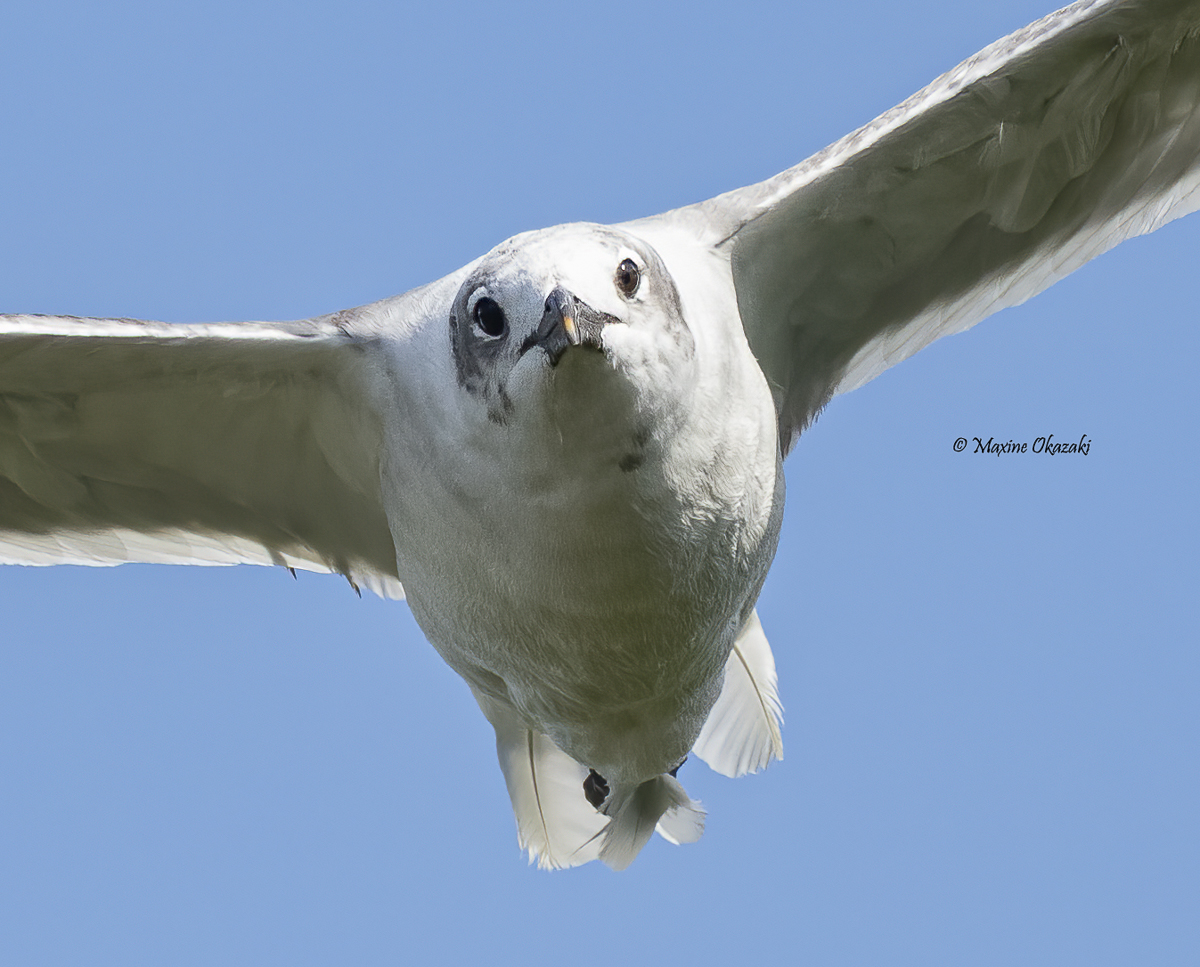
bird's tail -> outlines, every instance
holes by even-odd
[[[498,755],[517,823],[519,845],[541,869],[559,869],[580,865],[600,857],[602,834],[610,821],[587,801],[583,785],[590,771],[560,750],[549,737],[528,727],[512,707],[473,688],[476,699],[495,729]]]
[[[693,843],[703,834],[705,813],[699,802],[691,800],[677,779],[666,774],[633,785],[613,784],[599,809],[593,806],[584,790],[590,771],[560,750],[548,736],[530,728],[506,702],[472,689],[481,708],[496,730],[498,754],[517,822],[519,844],[542,869],[570,868],[598,858],[615,870],[624,870],[636,857],[655,830],[672,844]]]
[[[664,774],[632,786],[614,785],[601,810],[611,820],[601,833],[602,841],[599,858],[613,870],[622,870],[629,866],[656,829],[665,838],[674,844],[691,843],[699,839],[704,831],[705,811],[699,802],[691,799],[682,786],[674,777]]]

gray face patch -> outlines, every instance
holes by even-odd
[[[493,422],[504,423],[513,406],[507,395],[501,374],[508,371],[502,364],[508,346],[507,333],[497,337],[489,337],[479,331],[473,322],[463,320],[464,311],[457,309],[451,312],[449,320],[451,346],[455,362],[457,381],[462,388],[488,406],[488,416]]]

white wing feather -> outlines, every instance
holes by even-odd
[[[1083,0],[990,46],[866,126],[772,179],[657,218],[708,240],[731,260],[740,314],[748,340],[776,394],[784,452],[832,395],[855,388],[942,336],[964,330],[1002,308],[1018,304],[1125,239],[1145,233],[1200,207],[1200,0]]]
[[[330,320],[290,324],[235,324],[179,326],[131,321],[0,315],[0,563],[109,565],[127,562],[211,564],[255,563],[343,573],[353,583],[392,598],[404,596],[396,574],[395,553],[379,493],[379,419],[369,391],[371,374],[361,341]]]
[[[737,777],[765,768],[773,759],[783,760],[781,729],[783,709],[777,691],[777,679],[773,655],[755,610],[735,643],[727,662],[722,690],[694,746],[695,753],[719,774]]]

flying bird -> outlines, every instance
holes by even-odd
[[[517,236],[441,280],[377,303],[299,322],[183,326],[125,320],[0,315],[0,561],[17,564],[254,563],[343,574],[355,587],[407,601],[428,640],[467,683],[492,727],[522,846],[541,866],[628,865],[655,831],[675,843],[701,836],[705,810],[685,792],[677,771],[692,754],[727,776],[757,771],[783,755],[774,659],[754,609],[782,528],[784,457],[833,396],[858,387],[935,340],[1027,299],[1107,249],[1200,207],[1200,3],[1169,0],[1078,2],[987,48],[876,120],[774,178],[688,207],[618,225],[569,224]]]

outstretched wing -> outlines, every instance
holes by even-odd
[[[775,393],[785,451],[833,394],[858,387],[941,336],[963,330],[1003,307],[1022,302],[1114,245],[1200,207],[1200,3],[1195,0],[1087,0],[1065,8],[989,47],[863,128],[773,179],[664,216],[703,232],[730,256],[745,333]]]
[[[114,564],[131,561],[205,564],[258,563],[340,572],[355,583],[392,597],[401,596],[393,544],[379,493],[380,417],[369,396],[370,341],[351,335],[331,319],[303,323],[182,326],[132,321],[0,315],[0,564]]]

